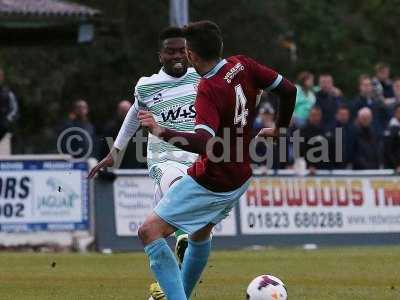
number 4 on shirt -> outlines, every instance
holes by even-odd
[[[247,123],[248,109],[246,109],[246,104],[247,100],[240,84],[239,84],[235,86],[236,102],[235,113],[234,120],[234,124],[236,125],[240,124],[240,127],[244,127]]]

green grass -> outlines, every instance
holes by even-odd
[[[296,249],[271,249],[260,251],[219,251],[213,252],[201,283],[196,290],[196,295],[191,299],[202,300],[213,300],[244,299],[246,286],[254,276],[266,273],[273,274],[281,278],[287,285],[290,300],[328,300],[332,299],[367,300],[400,300],[400,247],[379,247],[371,248],[329,248],[311,251]],[[148,300],[147,289],[152,279],[145,256],[141,253],[104,255],[98,254],[45,254],[23,253],[0,253],[0,300],[31,299],[50,300],[67,299],[119,299]]]

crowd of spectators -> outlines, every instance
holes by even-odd
[[[359,170],[387,168],[400,172],[400,78],[391,79],[390,66],[381,62],[375,66],[375,76],[364,74],[359,76],[358,87],[358,93],[356,97],[350,97],[346,95],[335,85],[334,78],[328,73],[319,74],[317,85],[314,81],[314,76],[311,72],[305,71],[299,73],[296,80],[297,92],[296,104],[290,129],[293,139],[287,145],[286,157],[282,161],[282,155],[273,155],[274,163],[272,168],[292,168],[298,160],[304,160],[308,170],[354,169]],[[275,120],[276,112],[279,108],[278,101],[269,95],[264,95],[263,100],[256,123],[256,129],[265,126],[270,126]],[[298,130],[301,139],[298,143],[300,151],[296,152],[292,143],[296,141],[294,133]],[[263,153],[262,146],[257,144],[257,153]],[[268,161],[256,162],[261,166]]]
[[[327,73],[319,74],[317,83],[316,76],[308,71],[299,72],[296,80],[297,92],[296,104],[288,135],[284,140],[286,144],[283,153],[281,143],[272,145],[272,153],[265,143],[257,143],[255,165],[274,169],[293,168],[298,160],[302,160],[308,170],[356,169],[358,170],[387,168],[400,172],[400,78],[391,79],[390,68],[387,64],[379,63],[375,68],[374,76],[364,74],[359,76],[357,97],[346,96],[336,84],[333,77]],[[90,122],[88,103],[82,99],[77,99],[65,119],[57,128],[57,137],[67,132],[63,140],[70,140],[69,149],[65,149],[66,144],[61,144],[61,152],[70,153],[77,158],[88,155],[100,159],[108,152],[131,105],[131,101],[123,100],[118,103],[115,112],[110,114],[110,121],[97,128]],[[10,139],[18,112],[18,105],[15,95],[4,83],[5,74],[0,68],[0,154],[10,154]],[[279,101],[270,94],[264,93],[262,98],[254,128],[255,135],[261,127],[274,127],[276,113],[279,109]],[[140,159],[146,156],[146,144],[138,148],[130,142],[121,164],[120,168],[146,168],[145,162]],[[137,156],[138,149],[143,152]],[[74,138],[77,133],[80,137]],[[300,141],[295,140],[296,135]],[[297,141],[299,146],[294,145]]]
[[[74,102],[70,111],[66,119],[58,127],[57,134],[58,151],[63,154],[68,154],[78,159],[84,157],[93,157],[100,160],[106,156],[111,149],[121,127],[125,117],[132,105],[129,100],[123,100],[118,103],[115,111],[111,115],[110,120],[103,126],[95,127],[90,120],[89,115],[89,104],[83,99],[79,99]],[[121,161],[118,162],[118,168],[125,169],[142,169],[146,168],[146,143],[137,146],[133,138],[121,154]],[[136,135],[145,136],[142,128]],[[141,140],[145,141],[145,138]]]

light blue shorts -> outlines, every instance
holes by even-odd
[[[227,192],[214,192],[207,189],[200,185],[190,175],[186,175],[174,185],[168,191],[155,208],[154,212],[167,223],[189,234],[193,234],[210,223],[217,224],[229,215],[229,213],[247,189],[250,183],[251,179],[245,182],[242,186],[235,190]]]

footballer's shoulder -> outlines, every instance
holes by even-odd
[[[250,59],[249,58],[247,55],[240,54],[236,54],[238,55],[234,55],[227,58],[228,62],[230,59],[231,61],[233,60],[237,61]]]
[[[228,58],[227,60],[233,62],[239,62],[243,64],[243,65],[252,64],[254,61],[254,59],[246,55],[240,54],[236,55],[235,55]]]
[[[189,67],[187,70],[187,75],[191,75],[195,76],[200,77],[200,76],[197,72],[193,67]]]
[[[144,86],[152,84],[156,84],[163,80],[162,76],[159,76],[161,75],[157,73],[150,76],[143,76],[138,80],[136,85],[137,87]]]

